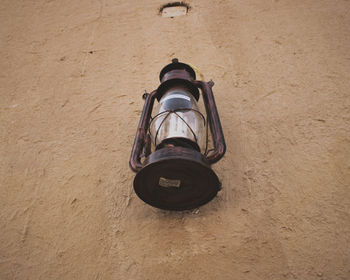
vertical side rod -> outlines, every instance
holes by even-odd
[[[147,133],[149,122],[151,115],[155,97],[156,91],[149,94],[145,93],[143,97],[145,101],[142,113],[140,119],[135,138],[133,146],[130,157],[129,165],[132,170],[136,173],[142,169],[143,165],[141,162],[141,154],[145,145]]]
[[[220,160],[224,155],[226,151],[226,146],[221,124],[214,97],[212,90],[214,83],[213,81],[208,82],[200,81],[195,81],[194,83],[201,88],[202,92],[203,99],[206,111],[207,117],[207,121],[209,121],[210,130],[212,135],[214,147],[214,151],[207,156],[207,159],[210,164],[213,164]]]

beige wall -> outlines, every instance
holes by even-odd
[[[157,15],[158,8],[165,3],[159,0],[141,1],[96,0],[26,1],[3,0],[0,9],[0,253],[0,279],[333,279],[350,279],[350,197],[350,128],[349,121],[350,5],[348,1],[245,1],[193,0],[188,3],[193,7],[187,16],[169,19]],[[143,102],[141,98],[144,89],[151,90],[158,86],[158,72],[174,57],[197,66],[208,79],[212,78],[216,83],[214,90],[227,142],[226,157],[213,167],[223,182],[223,189],[213,201],[194,212],[174,213],[154,209],[140,201],[133,191],[132,182],[134,175],[128,168],[129,156]]]

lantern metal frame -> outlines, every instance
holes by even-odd
[[[209,166],[219,161],[224,155],[226,150],[226,146],[223,132],[212,89],[214,85],[213,81],[208,82],[196,80],[195,71],[188,65],[184,63],[180,63],[177,59],[173,59],[172,63],[164,67],[160,73],[160,79],[161,83],[158,88],[150,93],[144,93],[143,98],[145,101],[140,119],[131,153],[129,165],[132,170],[137,173],[134,182],[134,189],[138,196],[147,203],[155,207],[171,210],[181,210],[192,209],[204,204],[211,200],[221,188],[221,184],[215,173]],[[202,154],[194,149],[169,146],[151,152],[151,137],[149,129],[152,119],[151,115],[155,99],[159,101],[166,91],[178,85],[185,85],[198,102],[200,89],[206,113],[206,151]],[[181,198],[181,188],[170,188],[162,193],[157,189],[157,193],[153,195],[154,188],[159,188],[152,185],[152,190],[146,190],[147,184],[154,185],[158,178],[163,171],[171,177],[172,170],[179,173],[185,173],[183,180],[187,181],[188,187]],[[208,152],[208,126],[209,126],[212,138],[213,149]],[[178,195],[177,200],[172,201],[169,197]],[[194,185],[196,193],[193,192],[192,185]]]

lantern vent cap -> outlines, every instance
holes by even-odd
[[[172,61],[173,62],[167,65],[161,70],[159,78],[161,82],[165,74],[173,70],[186,70],[194,81],[196,79],[196,75],[194,69],[190,66],[187,64],[179,62],[180,61],[176,58],[172,59]]]

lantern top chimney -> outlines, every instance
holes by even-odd
[[[196,74],[192,67],[187,64],[179,62],[177,58],[173,58],[171,63],[164,67],[161,71],[159,76],[161,83],[157,90],[157,97],[158,101],[169,88],[180,85],[188,88],[191,93],[195,98],[198,102],[199,96],[199,91],[197,87],[193,82],[196,78]]]
[[[179,62],[178,58],[173,58],[171,63],[167,65],[161,70],[159,78],[161,82],[165,74],[173,70],[185,70],[189,73],[190,77],[194,80],[196,79],[196,75],[195,72],[192,67],[187,64]]]

